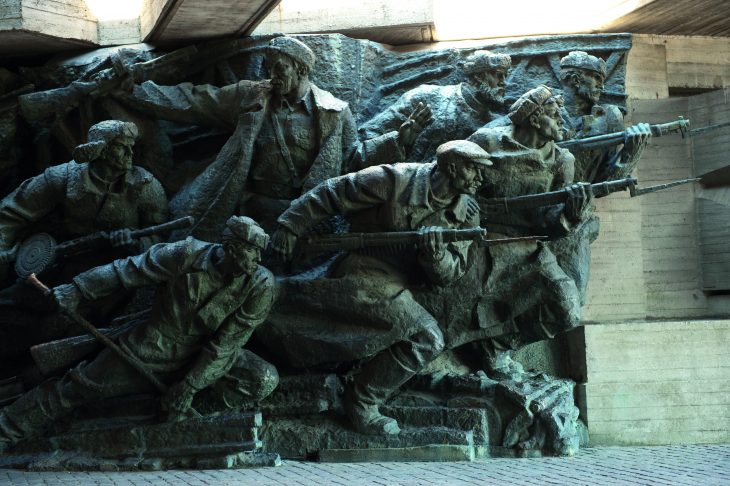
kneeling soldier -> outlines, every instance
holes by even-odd
[[[192,399],[204,388],[208,400],[218,401],[230,408],[244,408],[270,394],[278,383],[278,375],[274,367],[249,351],[242,349],[255,329],[267,316],[274,300],[274,278],[270,271],[259,265],[261,251],[267,246],[269,237],[251,218],[234,216],[228,220],[221,244],[209,243],[191,238],[173,243],[155,245],[144,253],[89,270],[75,277],[72,284],[61,285],[52,290],[60,306],[72,311],[82,299],[93,300],[120,290],[150,285],[157,285],[156,299],[150,319],[119,339],[119,347],[162,381],[171,385],[162,399],[162,408],[175,420],[183,418],[191,411]],[[60,378],[45,382],[0,411],[0,451],[27,437],[40,433],[48,426],[80,405],[98,399],[155,391],[155,387],[136,370],[108,348],[91,361],[83,363]]]

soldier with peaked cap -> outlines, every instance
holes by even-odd
[[[560,60],[561,80],[565,102],[563,113],[567,128],[567,138],[584,138],[626,130],[623,115],[618,106],[599,103],[607,75],[607,67],[604,60],[583,51],[572,51]],[[647,124],[641,123],[628,128],[624,148],[584,150],[574,150],[575,161],[575,181],[599,182],[627,177],[631,174],[651,136],[651,132]]]
[[[72,283],[53,288],[53,294],[61,306],[73,310],[82,299],[93,300],[120,290],[156,285],[156,295],[150,319],[119,338],[118,344],[127,353],[137,358],[150,371],[170,386],[162,401],[162,408],[175,420],[183,419],[198,402],[204,410],[250,407],[273,391],[279,381],[275,368],[243,347],[257,326],[264,321],[274,301],[274,276],[259,264],[261,251],[267,247],[269,236],[251,218],[234,216],[227,221],[221,244],[204,242],[190,237],[182,241],[156,244],[144,253],[89,270],[75,277]],[[82,363],[59,379],[52,379],[33,389],[0,411],[0,451],[20,440],[40,433],[49,425],[82,404],[98,399],[156,391],[147,380],[109,349],[105,349],[91,361]]]
[[[344,214],[354,232],[378,232],[422,230],[422,236],[415,248],[397,246],[354,251],[344,254],[331,265],[325,278],[311,280],[291,279],[284,291],[290,300],[282,305],[297,310],[296,322],[289,325],[282,314],[273,315],[266,329],[267,338],[277,339],[272,325],[300,344],[283,352],[298,366],[368,359],[346,394],[345,410],[357,431],[373,434],[397,434],[400,430],[396,420],[380,414],[379,405],[443,351],[444,339],[438,321],[415,300],[410,288],[426,284],[441,288],[460,278],[467,269],[471,241],[444,243],[439,230],[443,228],[470,228],[478,226],[478,207],[473,196],[485,180],[485,169],[491,165],[488,153],[472,142],[450,141],[437,148],[437,162],[425,164],[412,163],[375,166],[326,181],[294,201],[278,220],[281,229],[273,236],[272,247],[286,256],[291,256],[296,240],[315,224],[337,214]],[[329,332],[305,328],[309,311],[322,313]],[[333,319],[345,319],[344,332],[334,332]]]
[[[293,37],[281,36],[271,40],[267,47],[265,65],[272,79],[261,81],[243,81],[220,88],[211,85],[195,86],[187,82],[176,86],[159,86],[149,81],[135,87],[132,95],[119,95],[126,102],[159,118],[202,126],[215,127],[229,132],[230,136],[214,161],[173,199],[171,205],[174,215],[191,215],[196,218],[195,236],[207,239],[217,237],[226,218],[232,214],[245,214],[256,218],[267,231],[274,229],[276,219],[291,201],[326,179],[340,175],[363,164],[366,157],[371,163],[398,161],[397,154],[401,154],[398,129],[361,144],[357,139],[356,126],[348,104],[310,82],[310,74],[315,65],[315,55],[307,45]]]
[[[461,64],[461,69],[468,81],[455,85],[421,85],[403,94],[394,104],[361,126],[360,130],[363,137],[371,138],[395,129],[407,119],[411,113],[419,104],[430,107],[432,118],[424,121],[415,120],[426,124],[409,151],[407,160],[412,161],[429,162],[434,158],[437,147],[446,141],[465,138],[503,112],[506,80],[511,64],[511,56],[478,49]]]

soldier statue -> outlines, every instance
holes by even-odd
[[[437,149],[437,161],[426,164],[413,163],[375,166],[324,182],[293,202],[277,221],[281,227],[272,239],[272,247],[286,256],[291,256],[299,239],[313,225],[336,214],[345,214],[353,232],[401,231],[423,229],[416,248],[397,246],[346,252],[332,264],[324,278],[309,282],[324,287],[328,297],[322,302],[311,302],[312,307],[323,311],[327,332],[319,334],[319,345],[330,340],[331,348],[322,350],[319,360],[338,362],[365,358],[369,359],[345,393],[345,411],[357,431],[369,434],[398,434],[400,430],[396,420],[380,413],[379,406],[444,349],[444,339],[437,320],[417,302],[409,289],[427,284],[438,287],[446,286],[465,274],[471,241],[444,243],[440,230],[444,228],[470,228],[478,226],[478,209],[473,196],[484,181],[484,171],[490,165],[489,154],[472,142],[451,140]],[[342,318],[350,326],[340,328],[331,322]],[[295,291],[292,299],[302,298]],[[316,350],[301,349],[304,354]]]
[[[133,239],[130,234],[131,230],[163,223],[168,218],[168,202],[161,184],[145,169],[133,165],[132,148],[139,132],[133,123],[107,119],[89,128],[87,143],[76,147],[73,161],[48,168],[44,173],[25,181],[13,192],[0,201],[0,262],[11,263],[16,257],[21,241],[37,232],[49,233],[58,243],[100,232],[108,239],[108,246],[58,262],[42,275],[51,286],[67,282],[77,274],[94,266],[143,251],[160,240],[158,235]],[[72,324],[38,303],[37,292],[20,281],[0,292],[0,358],[14,358],[25,352],[31,345],[65,336],[74,329]],[[120,292],[84,309],[84,314],[91,319],[104,321],[127,304],[131,297],[130,293]]]
[[[621,132],[625,130],[623,114],[617,106],[599,103],[607,73],[605,60],[581,51],[573,51],[560,60],[561,80],[565,102],[563,113],[567,129],[567,138],[584,138],[616,132]],[[651,131],[648,124],[641,123],[628,128],[623,149],[607,149],[576,150],[575,181],[598,182],[628,177],[633,171],[651,136]]]
[[[504,322],[504,334],[491,340],[495,350],[512,349],[528,343],[552,337],[559,332],[570,330],[580,324],[583,281],[587,282],[590,243],[597,236],[598,224],[593,217],[592,193],[582,184],[572,185],[574,174],[574,156],[555,144],[563,138],[563,121],[560,114],[562,99],[545,86],[541,85],[522,95],[511,107],[508,116],[510,125],[479,129],[469,139],[491,153],[494,166],[488,182],[479,194],[479,198],[496,199],[566,189],[570,196],[565,204],[543,208],[515,209],[496,207],[481,214],[485,226],[493,233],[511,236],[544,235],[551,237],[555,241],[489,248],[492,271],[489,280],[492,292],[502,296],[503,301],[495,305],[502,313],[487,312],[493,319]]]
[[[163,119],[229,130],[231,135],[212,164],[172,200],[172,212],[195,217],[197,223],[192,233],[199,237],[212,238],[218,236],[220,226],[232,213],[245,214],[256,218],[267,231],[274,229],[276,220],[293,199],[327,179],[348,172],[351,168],[402,159],[401,138],[413,139],[412,131],[420,126],[412,120],[384,135],[361,143],[357,139],[356,125],[348,104],[312,83],[309,78],[316,61],[313,51],[301,41],[283,35],[269,42],[265,65],[272,79],[261,81],[243,81],[220,88],[209,85],[197,86],[187,83],[174,86],[159,86],[150,80],[135,87],[131,96],[119,92],[119,97],[131,106]]]
[[[199,398],[207,409],[247,408],[272,392],[279,382],[275,368],[243,347],[257,326],[265,320],[274,300],[274,278],[270,271],[259,265],[261,251],[268,245],[268,235],[250,218],[233,216],[228,221],[222,235],[222,244],[204,242],[190,237],[182,241],[154,245],[144,253],[89,270],[75,277],[72,283],[55,287],[52,294],[61,307],[72,313],[81,299],[94,300],[121,290],[156,285],[155,302],[149,319],[118,339],[118,344],[125,354],[134,358],[169,387],[161,400],[162,408],[173,421],[183,419],[192,413],[194,401]],[[34,388],[0,411],[0,453],[21,440],[41,433],[55,421],[81,405],[98,399],[157,391],[152,384],[126,361],[107,347],[90,361],[82,363],[58,379],[51,379]]]
[[[455,85],[422,85],[403,94],[393,105],[364,124],[360,129],[365,138],[372,138],[397,128],[409,119],[410,114],[421,105],[429,108],[433,117],[425,120],[417,119],[418,123],[427,124],[418,135],[408,154],[408,161],[430,162],[433,158],[437,147],[446,141],[465,138],[484,125],[488,123],[504,110],[505,81],[512,63],[509,55],[493,53],[489,51],[479,50],[470,55],[462,65],[462,70],[468,81]]]

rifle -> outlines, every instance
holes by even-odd
[[[16,257],[15,268],[17,275],[24,278],[33,273],[38,274],[49,267],[57,260],[85,253],[108,246],[109,240],[108,232],[101,231],[92,234],[57,244],[54,238],[46,233],[39,233],[30,237],[21,243]],[[164,233],[178,229],[191,227],[195,221],[192,217],[188,216],[165,223],[131,231],[130,236],[134,239]]]
[[[579,139],[574,139],[558,142],[557,145],[562,148],[573,150],[588,150],[624,144],[627,131],[622,131]],[[652,136],[659,137],[672,133],[679,132],[684,139],[690,125],[690,121],[680,116],[678,120],[662,124],[650,125]]]
[[[308,254],[341,251],[352,251],[366,248],[383,247],[396,247],[413,246],[417,244],[425,230],[410,231],[332,234],[312,236],[300,239],[297,248],[299,253]],[[486,239],[487,231],[480,227],[462,229],[438,228],[444,243],[463,241],[475,241],[481,246],[491,246],[546,239],[546,236],[533,236],[510,238]]]
[[[99,342],[108,348],[121,359],[132,367],[148,380],[160,393],[164,394],[167,390],[167,386],[158,379],[151,371],[147,369],[146,365],[135,356],[126,352],[110,339],[106,334],[102,333],[78,313],[72,310],[61,308],[62,312],[89,333],[93,335]],[[37,288],[47,296],[51,295],[52,291],[39,280],[34,273],[27,277],[26,282],[31,285]]]
[[[67,370],[86,356],[98,350],[100,346],[99,340],[92,336],[87,334],[78,336],[69,337],[32,346],[30,350],[31,356],[40,371],[44,376],[48,376],[58,371]],[[98,331],[113,340],[120,336],[129,332],[147,320],[150,314],[150,308],[135,314],[120,317],[114,320],[110,328],[97,328]]]
[[[118,53],[114,53],[110,58],[113,67],[99,71],[87,81],[75,81],[64,87],[22,95],[18,97],[21,112],[26,120],[33,125],[42,126],[48,126],[66,115],[88,97],[98,97],[109,93],[121,87],[122,83],[130,77],[136,84],[149,80],[171,79],[175,78],[177,73],[181,74],[180,67],[197,52],[196,46],[189,46],[169,53],[148,61],[136,63],[126,66]]]
[[[566,188],[561,190],[520,196],[488,199],[484,198],[478,198],[480,211],[486,212],[500,209],[506,212],[513,210],[528,209],[554,205],[566,202],[570,196]],[[633,177],[628,178],[591,184],[587,186],[596,198],[604,197],[612,193],[629,189],[630,197],[635,197],[663,190],[680,185],[698,181],[701,178],[689,178],[642,188],[636,187],[638,183],[637,179]]]

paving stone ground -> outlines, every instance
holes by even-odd
[[[26,472],[0,469],[0,484],[34,485],[90,486],[94,485],[155,486],[186,485],[195,486],[254,485],[259,486],[288,485],[341,485],[348,486],[371,485],[387,486],[396,485],[488,485],[492,484],[539,485],[730,485],[730,445],[684,445],[657,447],[636,447],[586,448],[572,458],[491,459],[472,462],[433,463],[366,463],[326,464],[285,461],[282,467],[244,470],[175,471],[155,472]]]

